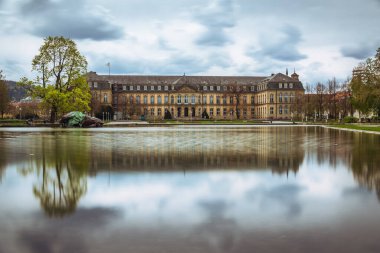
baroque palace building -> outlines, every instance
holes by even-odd
[[[142,116],[146,119],[162,119],[169,113],[175,119],[200,119],[208,117],[212,119],[265,119],[269,120],[276,119],[292,119],[298,115],[300,99],[304,93],[304,89],[299,77],[295,72],[290,76],[280,73],[269,76],[165,76],[139,75],[99,75],[95,72],[89,72],[88,81],[95,104],[99,107],[112,106],[114,113],[114,119],[138,119]],[[98,110],[93,107],[94,112]]]

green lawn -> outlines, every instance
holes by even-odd
[[[378,125],[359,125],[349,124],[346,124],[342,125],[331,125],[334,127],[348,129],[360,130],[369,131],[373,131],[380,132],[380,126]]]

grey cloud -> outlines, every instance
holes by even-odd
[[[344,47],[340,49],[341,54],[345,57],[350,57],[355,59],[362,60],[367,58],[371,56],[375,53],[375,46],[367,44],[368,45],[363,44],[352,47]]]
[[[37,224],[30,229],[26,229],[19,232],[19,236],[20,244],[29,249],[30,252],[40,253],[41,252],[53,252],[58,245],[60,252],[88,252],[85,243],[86,234],[99,229],[104,229],[110,221],[120,218],[120,214],[117,210],[102,208],[93,208],[89,209],[81,208],[76,211],[74,215],[61,219],[45,219],[43,215],[39,213],[33,217]]]
[[[195,20],[205,27],[205,32],[195,41],[198,45],[211,46],[222,46],[232,41],[228,35],[226,29],[234,27],[236,22],[234,16],[234,5],[232,0],[215,0],[214,4],[205,9],[202,9],[199,14],[195,15]]]
[[[253,58],[261,59],[262,58],[270,58],[275,60],[284,61],[296,61],[301,60],[307,58],[307,56],[300,53],[297,47],[301,40],[302,36],[301,32],[294,26],[289,25],[284,27],[281,31],[277,31],[282,35],[276,39],[276,37],[271,38],[267,38],[261,41],[261,50],[250,49],[247,54]]]
[[[275,208],[279,205],[283,206],[286,210],[286,214],[287,218],[294,218],[300,215],[302,211],[302,207],[299,201],[298,197],[304,188],[297,185],[290,184],[283,185],[277,186],[271,189],[259,188],[255,188],[247,192],[247,198],[252,201],[257,201],[260,199],[263,207],[271,209],[271,210]]]
[[[44,37],[49,36],[61,35],[75,39],[111,40],[122,38],[123,34],[121,27],[109,21],[110,18],[106,10],[85,5],[83,0],[54,1],[48,0],[32,0],[21,6],[21,13],[26,20],[31,22],[34,26],[30,26],[30,32],[35,35]]]

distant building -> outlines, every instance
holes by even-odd
[[[88,75],[88,81],[94,101],[99,105],[112,106],[116,119],[139,118],[143,115],[147,119],[162,119],[169,112],[173,119],[199,119],[207,117],[214,119],[291,119],[296,113],[295,106],[297,98],[304,94],[304,89],[299,77],[295,72],[290,76],[280,73],[269,76],[157,76],[131,75],[99,75],[91,71]]]

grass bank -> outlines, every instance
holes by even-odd
[[[356,130],[365,131],[369,131],[380,132],[380,126],[378,125],[370,125],[352,124],[342,124],[340,125],[331,125],[331,127],[338,128],[347,129]]]

